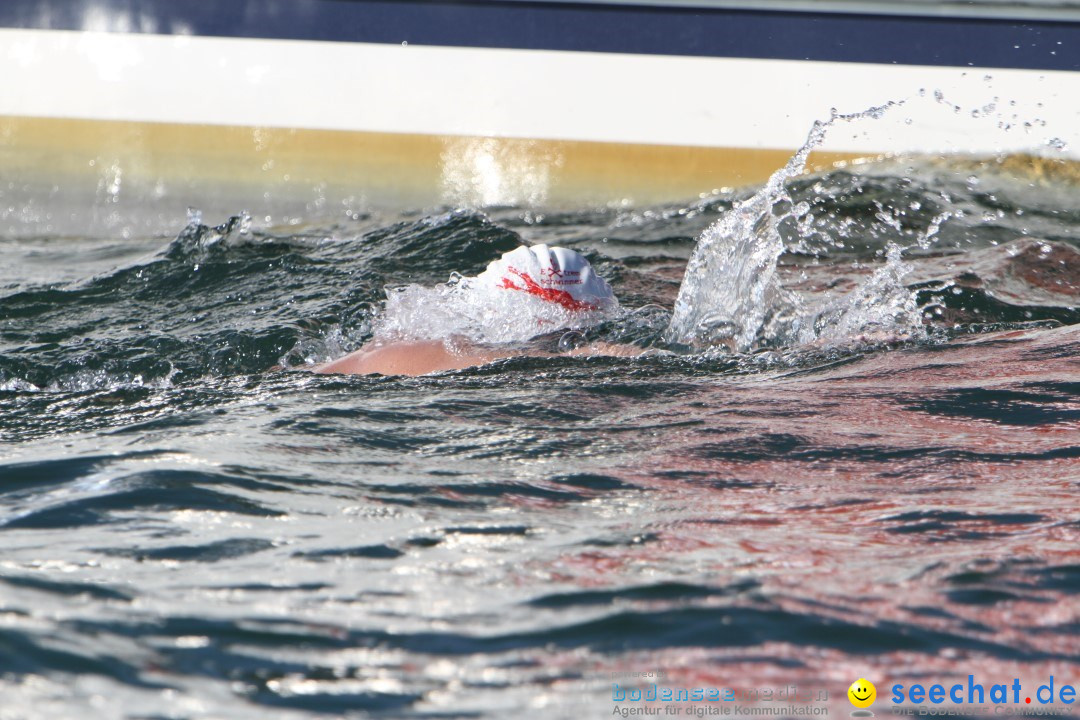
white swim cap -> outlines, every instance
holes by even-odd
[[[524,292],[543,300],[557,304],[568,310],[580,311],[606,309],[616,302],[609,284],[596,274],[588,261],[574,250],[540,244],[528,247],[520,247],[504,254],[501,258],[490,263],[485,271],[475,278],[474,283],[480,287]]]

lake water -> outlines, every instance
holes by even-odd
[[[1012,682],[1075,681],[1080,663],[1080,196],[1074,176],[1025,157],[999,161],[891,159],[808,176],[781,175],[771,185],[663,207],[544,212],[534,209],[371,211],[277,227],[196,218],[167,237],[7,237],[0,246],[0,718],[610,717],[614,684],[670,687],[795,688],[801,705],[847,716],[846,687],[861,676],[877,682],[881,716],[893,683]],[[422,378],[320,376],[303,369],[359,347],[369,338],[388,286],[443,284],[453,271],[469,276],[522,242],[571,246],[585,254],[618,295],[623,310],[585,335],[650,350],[639,358],[524,357]]]

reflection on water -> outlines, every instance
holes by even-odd
[[[0,239],[7,265],[0,269],[0,477],[1,717],[207,717],[444,716],[606,717],[612,714],[612,673],[663,671],[667,685],[824,691],[833,715],[849,713],[845,690],[858,677],[877,683],[881,713],[892,683],[958,682],[972,672],[987,682],[1075,677],[1080,403],[1078,397],[1080,210],[1071,181],[1026,175],[1019,159],[979,166],[899,160],[788,180],[767,238],[777,249],[764,316],[774,297],[829,320],[747,343],[743,353],[688,348],[665,339],[681,281],[699,235],[752,193],[718,195],[688,206],[539,214],[534,210],[356,215],[287,228],[192,224],[156,249],[145,239]],[[475,369],[422,378],[334,377],[284,369],[342,354],[368,339],[386,286],[443,283],[452,270],[471,275],[521,241],[574,245],[610,280],[626,313],[590,331],[590,337],[657,349],[643,358],[516,358]],[[898,333],[895,313],[877,313],[886,291],[916,310]]]
[[[562,158],[554,147],[546,152],[533,140],[508,141],[492,138],[459,137],[446,139],[440,163],[442,193],[446,202],[465,207],[509,206],[538,206],[548,202],[551,174],[561,166]]]

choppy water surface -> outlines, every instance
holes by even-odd
[[[874,680],[883,699],[892,682],[1077,678],[1080,574],[1080,194],[1071,176],[1043,163],[1013,157],[999,162],[895,160],[795,178],[766,188],[713,196],[683,207],[545,214],[517,208],[362,215],[287,227],[188,225],[174,239],[14,238],[0,240],[0,539],[0,717],[285,718],[369,713],[395,717],[609,717],[612,672],[664,670],[668,685],[825,690],[834,715],[847,715],[845,688],[860,675]],[[319,376],[295,368],[344,354],[369,338],[387,286],[443,283],[452,271],[470,274],[523,241],[577,247],[612,282],[625,312],[589,335],[654,349],[643,358],[521,358],[425,378]]]

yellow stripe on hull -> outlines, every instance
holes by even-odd
[[[271,198],[305,199],[316,195],[361,197],[371,204],[417,206],[444,204],[474,206],[518,204],[565,208],[620,203],[637,205],[686,200],[719,188],[758,184],[785,163],[795,148],[772,150],[429,135],[0,116],[0,175],[7,181],[26,181],[84,193],[120,178],[117,193],[153,193],[154,197],[195,205],[217,198],[223,189],[233,198],[250,196],[251,207]],[[811,159],[811,168],[819,169],[859,157],[855,154],[817,153]]]

